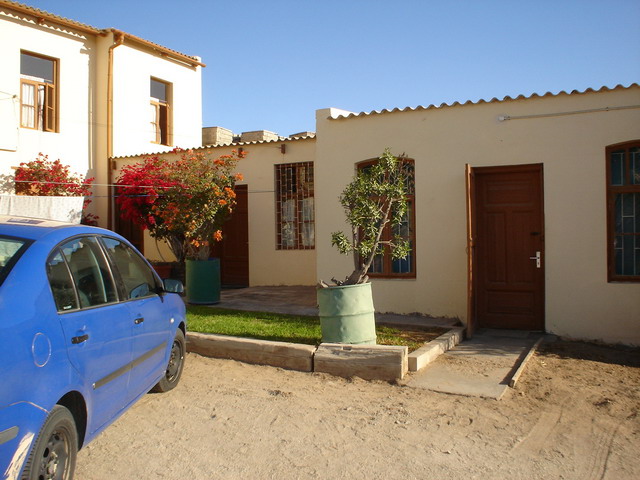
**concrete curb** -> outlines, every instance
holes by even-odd
[[[454,327],[449,331],[409,355],[407,346],[367,345],[352,345],[324,343],[317,347],[308,345],[193,332],[187,332],[187,351],[210,357],[232,359],[248,363],[266,365],[307,372],[322,372],[344,377],[358,377],[369,380],[383,380],[390,381],[403,379],[408,371],[415,372],[461,341],[464,331],[464,327]]]
[[[536,342],[530,349],[520,364],[512,377],[509,382],[509,387],[514,389],[520,377],[524,371],[527,364],[530,359],[536,352],[540,345],[543,341],[545,337],[540,337]]]
[[[314,356],[314,371],[348,378],[355,376],[368,380],[383,380],[390,381],[402,379],[408,370],[408,347],[404,346],[370,345],[353,345],[321,343]]]
[[[408,368],[410,372],[414,372],[418,371],[434,360],[439,356],[461,342],[464,336],[465,327],[453,327],[447,332],[440,336],[408,355]]]
[[[316,349],[314,345],[309,345],[244,338],[193,332],[187,332],[187,351],[197,353],[208,357],[232,359],[249,363],[266,365],[307,372],[313,372],[313,359]]]

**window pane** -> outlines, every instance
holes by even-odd
[[[407,194],[412,195],[415,193],[415,168],[413,162],[403,162],[403,172],[405,176],[405,186]]]
[[[640,236],[635,236],[635,268],[634,275],[639,275],[640,277]]]
[[[47,266],[47,272],[50,285],[57,309],[60,312],[71,310],[78,308],[76,294],[74,289],[73,282],[61,252],[57,251],[49,260]]]
[[[635,275],[635,237],[633,236],[623,236],[622,269],[622,275]]]
[[[314,220],[314,197],[309,197],[311,198],[306,198],[302,200],[302,221],[308,222]]]
[[[295,248],[296,244],[295,239],[295,228],[293,223],[289,222],[286,222],[281,225],[281,239],[282,247],[289,248]]]
[[[616,186],[620,186],[624,185],[624,151],[617,151],[610,154],[611,181],[611,185]]]
[[[411,244],[411,251],[407,257],[403,259],[396,259],[392,261],[392,269],[393,273],[412,273],[412,253],[411,253],[413,249]]]
[[[150,132],[151,136],[151,142],[158,143],[160,139],[159,130],[158,108],[157,104],[151,103],[150,106],[150,122],[151,128]]]
[[[636,185],[640,185],[640,147],[634,147],[629,150],[630,154],[630,164],[631,174],[630,183]]]
[[[112,261],[115,265],[122,279],[128,299],[138,298],[148,296],[155,295],[157,288],[155,276],[145,261],[133,250],[127,245],[116,239],[108,238],[103,238],[103,242]]]
[[[151,79],[150,84],[150,96],[163,102],[168,102],[168,97],[167,93],[168,89],[166,83]]]
[[[10,272],[13,266],[22,253],[26,248],[27,241],[11,238],[0,238],[0,285],[1,285]]]
[[[303,246],[308,247],[315,247],[315,236],[314,227],[313,223],[304,223],[301,228],[302,242]]]
[[[117,301],[116,291],[105,259],[96,239],[92,237],[87,237],[69,242],[61,247],[62,251],[71,271],[77,289],[81,307],[89,307]]]
[[[282,217],[283,221],[288,222],[294,222],[296,219],[295,200],[290,199],[282,202]]]
[[[21,53],[20,74],[33,77],[43,80],[48,83],[54,83],[54,61],[25,53]]]
[[[383,255],[376,255],[373,261],[369,270],[369,273],[384,273],[384,259]]]
[[[23,82],[21,90],[21,125],[24,127],[35,128],[35,113],[36,109],[35,98],[35,85]]]
[[[632,231],[635,233],[640,233],[640,193],[636,193],[635,195],[634,193],[635,201],[635,229]]]

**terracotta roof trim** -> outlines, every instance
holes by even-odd
[[[342,114],[336,116],[328,117],[329,120],[336,120],[360,117],[364,117],[392,113],[419,111],[438,109],[449,107],[486,104],[528,99],[550,97],[554,97],[564,95],[573,95],[591,93],[595,93],[620,89],[627,89],[640,86],[638,83],[632,83],[627,86],[619,84],[614,87],[603,86],[598,89],[588,88],[582,91],[578,90],[572,90],[571,92],[561,91],[557,93],[548,92],[543,94],[534,93],[528,96],[520,94],[516,97],[506,96],[501,99],[495,97],[490,100],[481,99],[476,101],[468,100],[462,103],[457,101],[449,104],[445,103],[438,105],[431,104],[427,106],[419,105],[415,107],[410,107],[376,110],[365,112]]]
[[[191,148],[182,148],[181,151],[188,150],[199,151],[214,148],[242,146],[263,144],[278,143],[292,141],[299,141],[315,139],[316,135],[312,135],[296,137],[279,137],[278,139],[246,142],[238,142],[223,144],[207,145]],[[131,158],[144,157],[154,155],[160,155],[173,153],[171,150],[169,151],[165,151],[145,153],[111,157],[111,160],[119,160]]]

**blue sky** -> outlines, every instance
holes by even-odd
[[[31,0],[23,3],[100,28],[116,28],[186,54],[200,56],[207,66],[203,71],[203,126],[222,126],[237,132],[265,129],[284,135],[315,129],[315,109],[335,107],[358,112],[388,108],[447,103],[540,93],[579,90],[640,82],[640,0],[297,0],[108,0]]]

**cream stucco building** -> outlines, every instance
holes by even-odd
[[[237,167],[245,176],[247,237],[248,285],[313,285],[320,279],[343,278],[352,271],[352,259],[341,255],[330,244],[331,232],[347,229],[338,197],[361,163],[377,158],[387,146],[396,154],[404,154],[413,166],[412,212],[404,230],[413,243],[412,255],[403,263],[381,259],[371,275],[376,311],[455,317],[468,326],[542,330],[571,338],[639,345],[640,335],[640,85],[631,86],[446,105],[354,113],[332,108],[316,111],[316,134],[299,138],[266,137],[259,141],[230,140],[232,144],[204,147],[214,156],[234,148],[244,148],[249,156]],[[225,241],[234,244],[234,229]],[[118,166],[135,159],[117,159]]]

